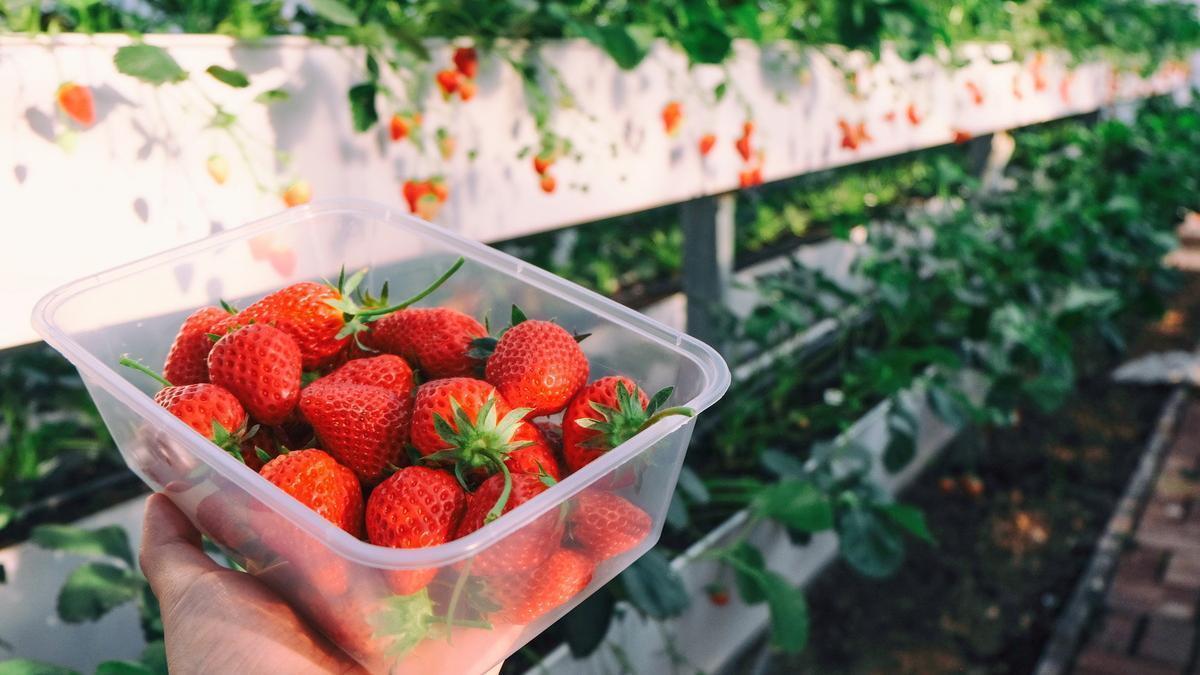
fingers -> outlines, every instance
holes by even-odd
[[[207,572],[221,568],[200,549],[200,535],[183,513],[163,494],[154,494],[147,500],[144,520],[140,559],[142,570],[164,609],[173,605],[195,579]]]

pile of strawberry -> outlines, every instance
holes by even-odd
[[[434,283],[405,302],[388,305],[386,283],[379,298],[356,291],[365,271],[333,284],[303,282],[284,287],[238,312],[226,304],[200,309],[186,319],[171,345],[162,376],[127,358],[121,362],[155,376],[164,386],[154,400],[270,482],[342,529],[375,545],[398,548],[431,547],[466,536],[528,501],[668,414],[692,415],[687,408],[664,408],[670,387],[650,398],[627,376],[608,376],[588,383],[589,364],[576,336],[551,321],[529,320],[514,306],[511,325],[494,338],[474,317],[448,307],[414,308],[410,306],[434,291],[463,264],[461,259]],[[469,574],[492,580],[492,619],[514,624],[527,623],[572,597],[586,586],[596,563],[631,550],[647,536],[652,524],[649,515],[614,491],[631,483],[618,477],[583,491],[566,507],[548,512],[470,560]],[[389,571],[387,584],[399,595],[415,594],[432,582],[438,569]]]

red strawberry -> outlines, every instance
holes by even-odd
[[[415,181],[410,179],[404,182],[402,188],[402,194],[412,213],[416,213],[418,204],[422,197],[432,192],[432,186],[425,181]]]
[[[539,431],[548,444],[556,451],[561,451],[562,446],[563,434],[561,424],[545,418],[531,422]]]
[[[250,468],[255,471],[260,471],[267,461],[287,451],[277,435],[268,427],[258,426],[257,430],[252,434],[246,437],[239,445],[242,461]]]
[[[470,562],[470,573],[483,576],[520,573],[527,575],[557,549],[563,533],[563,525],[556,509],[542,515],[483,551]],[[505,480],[505,474],[495,474],[483,482],[467,499],[467,506],[455,535],[456,539],[469,535],[501,515],[526,502],[548,489],[539,477],[529,474],[511,474],[511,491],[507,499],[501,503]]]
[[[842,149],[857,150],[859,143],[859,138],[855,128],[850,125],[845,119],[838,119],[838,125],[842,135],[841,142]]]
[[[592,489],[579,494],[568,517],[568,526],[573,540],[596,561],[602,561],[633,549],[644,540],[651,530],[652,522],[648,514],[637,506],[617,494]]]
[[[259,323],[237,329],[221,338],[210,351],[207,361],[210,380],[230,391],[256,420],[268,425],[277,425],[284,421],[293,410],[300,395],[301,353],[295,340],[281,329]]]
[[[549,321],[523,320],[524,316],[514,316],[514,325],[502,334],[487,361],[485,373],[487,381],[494,385],[512,406],[532,408],[531,417],[551,414],[562,409],[586,382],[589,368],[587,359],[575,338],[562,327]]]
[[[555,156],[551,153],[539,153],[533,157],[533,166],[537,174],[544,175],[555,162]]]
[[[334,460],[329,454],[317,449],[309,449],[290,452],[274,458],[262,468],[260,475],[330,522],[356,537],[362,537],[364,507],[361,487],[354,473]]]
[[[984,94],[981,88],[973,81],[967,81],[965,86],[969,94],[974,105],[979,106],[984,103]]]
[[[528,409],[512,409],[494,387],[486,382],[470,378],[450,378],[428,382],[418,388],[412,420],[411,443],[423,456],[435,461],[442,461],[452,464],[461,481],[468,476],[476,478],[504,470],[501,463],[508,464],[512,453],[533,445],[538,439],[528,435],[524,440],[517,437],[526,425],[521,421]],[[533,460],[546,456],[535,451],[520,466],[534,464]]]
[[[682,104],[677,101],[670,101],[663,108],[661,115],[665,130],[668,136],[674,136],[678,134],[683,116]]]
[[[93,97],[89,87],[72,82],[68,82],[61,85],[56,92],[56,99],[59,106],[70,119],[82,127],[88,127],[95,123],[95,113]]]
[[[915,104],[909,103],[906,109],[906,115],[911,125],[916,126],[920,124],[922,120],[917,111]]]
[[[454,532],[466,508],[466,495],[453,477],[445,472],[422,466],[410,466],[397,471],[377,486],[371,493],[366,505],[366,535],[371,544],[395,548],[417,548],[435,546],[446,542]],[[388,573],[389,582],[396,593],[407,596],[427,586],[437,572],[437,568],[416,570],[399,570]]]
[[[739,185],[742,189],[756,186],[762,184],[763,180],[761,167],[753,167],[739,171]]]
[[[436,75],[436,81],[444,99],[448,99],[454,93],[458,91],[461,75],[457,70],[441,70]]]
[[[455,50],[452,59],[458,72],[469,79],[475,79],[478,68],[478,58],[476,50],[470,47],[461,47]]]
[[[545,474],[556,482],[560,481],[563,477],[557,456],[554,449],[539,429],[533,423],[523,422],[512,439],[518,442],[529,442],[526,446],[509,452],[504,460],[511,473]]]
[[[411,397],[414,386],[414,379],[412,370],[403,358],[390,354],[384,354],[349,361],[319,380],[319,384],[348,383],[381,387],[404,397]]]
[[[722,585],[713,583],[705,587],[705,589],[711,602],[718,607],[722,607],[728,604],[730,597],[728,589]]]
[[[735,147],[745,162],[746,161],[750,161],[752,157],[752,149],[749,136],[742,136],[736,140]]]
[[[154,398],[155,402],[170,412],[206,438],[220,444],[231,436],[244,430],[248,420],[245,409],[231,392],[217,385],[200,383],[181,386],[168,386],[159,391]]]
[[[581,390],[571,402],[563,418],[563,454],[568,470],[573,473],[666,416],[677,415],[693,416],[694,412],[687,408],[677,407],[661,409],[673,389],[669,387],[657,392],[649,401],[644,392],[629,378],[622,376],[609,376],[596,381]]]
[[[511,578],[495,578],[488,586],[492,599],[502,607],[494,616],[499,622],[513,624],[527,624],[570,600],[587,587],[591,580],[595,564],[586,554],[569,549],[559,549],[535,569],[514,574]]]
[[[964,144],[972,139],[972,134],[965,130],[957,129],[953,131],[953,142],[956,144]]]
[[[709,133],[702,136],[699,141],[699,151],[702,156],[707,156],[713,148],[716,142],[716,135]]]
[[[465,79],[460,82],[458,88],[458,92],[460,99],[464,102],[470,101],[475,95],[477,91],[477,87],[474,81],[469,79]]]
[[[364,341],[371,347],[401,356],[421,370],[426,377],[431,379],[468,376],[474,373],[480,362],[468,356],[472,340],[486,336],[486,330],[479,322],[464,313],[448,308],[410,308],[384,317],[375,322],[369,335]]]
[[[230,316],[229,312],[217,307],[204,307],[190,315],[182,325],[173,341],[165,361],[163,376],[175,385],[182,385],[209,382],[206,359],[214,343],[209,336],[216,325]]]
[[[755,123],[751,120],[746,120],[743,124],[743,137],[750,138],[753,134],[755,130]]]
[[[402,140],[408,136],[410,128],[410,121],[398,113],[395,113],[391,118],[389,126],[389,134],[392,141],[398,141]]]
[[[304,369],[313,370],[331,364],[356,334],[369,331],[369,324],[379,317],[404,308],[436,289],[463,264],[461,258],[428,288],[402,303],[387,306],[386,283],[379,299],[360,294],[358,300],[351,297],[365,276],[365,269],[347,278],[340,276],[336,284],[302,282],[290,285],[272,293],[215,327],[213,331],[220,334],[233,327],[251,323],[270,324],[291,336],[300,348]]]
[[[539,186],[544,193],[551,194],[555,192],[557,184],[555,177],[549,174],[543,174],[539,181]]]
[[[317,437],[332,456],[356,473],[365,483],[372,484],[382,479],[390,466],[398,465],[403,461],[404,445],[407,440],[412,407],[411,398],[382,387],[344,382],[321,382],[308,386],[300,397],[300,410],[312,425]]]

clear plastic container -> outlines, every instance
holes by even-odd
[[[116,364],[127,353],[159,366],[181,321],[197,307],[224,298],[241,306],[291,281],[334,277],[340,269],[369,268],[368,289],[390,280],[393,297],[424,286],[460,255],[468,259],[461,271],[419,306],[448,305],[502,323],[515,302],[531,317],[553,318],[572,331],[593,334],[582,344],[591,364],[591,379],[617,373],[631,376],[650,392],[674,385],[673,403],[702,411],[721,397],[731,381],[726,364],[712,348],[596,294],[514,258],[397,211],[367,202],[337,199],[295,209],[65,286],[44,297],[32,315],[36,330],[77,367],[128,465],[155,490],[162,491],[233,559],[276,589],[342,648],[374,672],[481,674],[514,652],[636,559],[658,540],[695,419],[668,417],[533,499],[462,539],[424,549],[389,549],[360,541],[320,517],[200,436],[152,401],[155,383]],[[495,599],[505,589],[537,581],[536,569],[486,576],[471,571],[491,567],[479,560],[506,556],[505,548],[537,540],[560,542],[562,512],[587,491],[613,491],[644,510],[652,524],[648,535],[630,551],[597,564],[585,589],[528,623],[507,623]],[[410,570],[438,570],[425,593],[394,595],[389,582]]]

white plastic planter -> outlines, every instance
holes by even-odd
[[[756,125],[753,147],[763,152],[763,178],[771,180],[950,142],[958,131],[977,134],[1093,110],[1116,94],[1132,97],[1183,86],[1187,76],[1176,70],[1146,81],[1123,77],[1114,93],[1107,65],[1079,67],[1071,77],[1060,62],[1049,57],[1039,71],[1047,86],[1037,91],[1029,64],[993,64],[980,56],[960,71],[949,71],[927,58],[910,65],[887,53],[878,65],[868,66],[862,53],[844,59],[858,73],[857,94],[848,92],[843,74],[816,53],[807,62],[786,50],[739,43],[727,69],[739,92],[717,103],[705,99],[724,75],[721,67],[688,68],[684,56],[660,44],[634,72],[621,71],[607,55],[582,40],[543,45],[540,54],[560,71],[575,105],[552,114],[552,130],[572,141],[579,160],[561,159],[553,169],[559,186],[555,194],[543,194],[527,154],[538,138],[516,71],[492,57],[481,62],[478,96],[469,103],[446,102],[427,86],[418,101],[377,101],[383,124],[368,134],[353,133],[346,91],[364,78],[361,50],[293,37],[272,38],[251,44],[211,35],[148,35],[145,42],[165,47],[191,76],[183,83],[155,88],[116,71],[111,58],[128,36],[68,34],[34,40],[21,36],[0,36],[0,122],[6,142],[0,189],[13,233],[0,255],[0,285],[6,289],[0,308],[7,315],[26,316],[38,297],[71,278],[115,266],[273,212],[281,206],[279,193],[291,179],[307,179],[316,197],[363,197],[400,206],[402,181],[445,174],[451,195],[436,222],[471,238],[492,241],[736,189],[743,164],[733,145],[749,113]],[[90,85],[96,96],[97,124],[75,131],[55,107],[55,90],[65,80]],[[387,139],[385,123],[393,111],[423,108],[427,152]],[[214,113],[205,96],[237,116],[244,128],[247,162],[225,133],[209,127]],[[245,71],[253,81],[248,89],[231,89],[203,73],[213,64]],[[675,138],[665,134],[660,111],[672,99],[684,105],[683,129]],[[0,325],[0,347],[30,341],[35,337],[22,321]],[[226,184],[218,185],[206,174],[205,161],[212,154],[224,155],[232,168]],[[843,147],[839,122],[864,126],[872,138],[853,149]],[[441,126],[457,139],[452,158],[442,160],[431,135]],[[267,107],[252,101],[259,92],[275,88],[288,89],[293,99]],[[438,43],[424,77],[449,64],[448,47]],[[698,139],[711,132],[718,142],[708,157],[699,156]],[[289,169],[275,165],[275,148],[293,156]],[[179,284],[204,284],[180,269]],[[907,121],[909,103],[919,112],[920,125]],[[977,85],[985,98],[977,104],[966,83]],[[1004,47],[991,47],[992,56],[1004,57]]]

